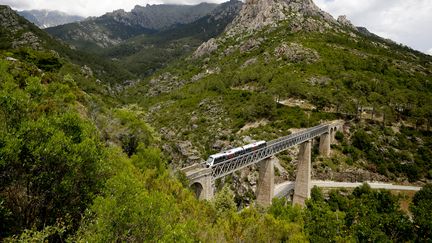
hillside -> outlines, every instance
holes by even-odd
[[[80,16],[74,15],[70,15],[66,13],[58,11],[42,10],[27,10],[23,11],[19,11],[18,14],[25,18],[40,28],[47,28],[65,24],[76,22],[83,20],[85,18]]]
[[[221,4],[211,12],[191,23],[185,24],[177,24],[167,29],[149,34],[139,35],[129,39],[116,46],[102,49],[93,49],[93,52],[116,61],[121,66],[131,72],[141,77],[146,77],[161,68],[166,66],[171,62],[190,54],[199,46],[204,42],[222,33],[227,25],[231,22],[241,9],[242,3],[234,0]]]
[[[345,142],[340,145],[339,155],[331,160],[317,162],[317,177],[332,174],[354,174],[350,177],[341,176],[342,181],[359,178],[403,181],[430,180],[432,165],[430,157],[431,93],[432,57],[359,30],[343,17],[336,20],[321,10],[311,1],[247,1],[238,15],[222,35],[203,44],[190,56],[173,64],[127,90],[124,97],[128,102],[137,103],[149,111],[147,120],[158,129],[166,143],[165,150],[172,158],[173,166],[181,167],[205,159],[208,155],[255,140],[269,140],[288,134],[292,128],[310,127],[322,121],[341,118],[347,120]],[[285,155],[282,162],[287,164],[287,171],[293,173],[293,166],[288,164],[295,153]],[[361,142],[366,138],[366,144],[356,142],[357,135]]]
[[[215,4],[202,3],[197,5],[171,5],[167,4],[157,5],[137,6],[129,12],[122,10],[118,10],[104,15],[100,17],[90,18],[84,21],[46,29],[46,31],[51,34],[81,49],[85,49],[89,50],[94,47],[110,47],[122,43],[123,41],[138,35],[152,33],[166,29],[176,24],[188,24],[208,14],[218,6]]]
[[[211,38],[218,36],[234,18],[240,10],[242,2],[234,0],[216,6],[212,10],[190,22],[185,20],[174,22],[169,26],[161,27],[158,29],[149,29],[150,27],[143,28],[142,25],[149,26],[144,24],[138,26],[131,24],[135,22],[130,19],[128,23],[118,20],[113,20],[111,13],[98,18],[74,25],[66,25],[55,28],[47,29],[49,33],[62,39],[71,45],[82,51],[105,58],[113,60],[122,67],[140,77],[145,77],[168,64],[172,61],[191,53],[200,45]],[[95,39],[83,41],[81,34],[75,34],[81,31],[78,26],[96,23],[99,25],[116,30],[116,32],[111,32],[110,36],[114,36],[119,40],[108,44],[101,44]],[[153,19],[156,15],[163,19],[168,16],[175,17],[180,6],[164,5],[155,5],[153,6],[140,7],[143,16],[150,15]],[[105,30],[95,26],[96,29],[88,30],[94,35],[100,35],[106,40]],[[195,7],[201,9],[208,5],[201,4],[196,6],[187,6],[183,10],[194,11]],[[126,17],[136,12],[134,9],[131,13],[125,13]],[[68,35],[72,38],[64,37],[65,33],[72,33],[76,33]],[[159,11],[164,11],[164,15],[158,15]],[[155,18],[152,22],[158,22]]]
[[[0,50],[13,49],[23,49],[30,48],[36,50],[51,50],[56,55],[67,59],[70,61],[83,67],[87,66],[87,69],[98,78],[101,82],[113,85],[135,79],[135,75],[123,69],[119,68],[117,64],[103,58],[77,50],[73,50],[63,43],[59,42],[44,31],[41,30],[31,23],[19,15],[9,7],[7,6],[0,5]]]
[[[230,21],[239,6],[235,1],[226,4],[231,10],[159,32],[162,39],[171,40],[208,40],[185,58],[172,58],[173,62],[145,80],[124,80],[130,73],[120,67],[127,62],[120,59],[116,64],[73,49],[52,38],[6,6],[0,7],[0,242],[297,242],[429,242],[432,238],[432,185],[424,183],[431,180],[432,137],[430,131],[431,57],[355,29],[344,17],[335,20],[320,10],[309,0],[252,0],[246,2],[234,20]],[[208,154],[255,140],[267,140],[290,133],[293,128],[309,127],[324,121],[345,118],[344,132],[337,133],[332,158],[323,158],[312,152],[314,175],[337,180],[334,176],[353,172],[353,180],[366,180],[365,175],[404,183],[408,180],[425,186],[419,192],[408,195],[382,190],[372,190],[366,183],[352,191],[334,190],[325,193],[314,187],[304,209],[293,205],[285,199],[277,199],[267,208],[255,206],[253,186],[257,176],[254,167],[216,182],[217,193],[212,201],[197,201],[186,177],[174,168],[203,160]],[[290,151],[279,156],[281,166],[289,173],[294,172],[296,151]],[[276,169],[277,180],[291,178]],[[211,28],[212,20],[222,25]],[[195,29],[203,27],[207,30],[204,34]],[[149,63],[157,67],[160,59]]]

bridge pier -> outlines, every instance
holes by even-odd
[[[295,187],[294,191],[293,204],[297,204],[301,206],[305,206],[305,200],[310,198],[311,180],[311,153],[312,141],[310,140],[300,145],[300,148],[298,162],[298,167],[296,177]]]
[[[190,185],[189,185],[195,193],[197,198],[201,200],[211,200],[214,196],[213,179],[211,173],[211,169],[209,168],[202,168],[198,167],[192,167],[186,168],[186,174],[190,180]]]
[[[322,156],[329,157],[330,155],[330,145],[332,141],[331,140],[332,134],[331,129],[329,133],[325,133],[320,136],[320,138],[319,151]]]
[[[274,166],[273,157],[270,157],[263,160],[258,163],[259,169],[259,176],[258,183],[256,191],[256,198],[257,196],[256,202],[257,204],[265,207],[270,205],[271,204],[274,193]]]

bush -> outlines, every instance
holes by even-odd
[[[344,140],[344,136],[343,132],[339,131],[337,131],[335,135],[335,137],[339,142],[343,142]]]

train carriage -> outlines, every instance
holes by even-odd
[[[206,161],[207,167],[211,167],[218,164],[222,163],[230,159],[232,159],[244,154],[253,152],[266,147],[267,145],[266,141],[259,141],[254,143],[246,145],[242,147],[234,148],[227,151],[209,156],[208,160]]]

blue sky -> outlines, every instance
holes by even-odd
[[[324,0],[314,0],[319,7],[336,17],[340,15],[345,15],[357,26],[363,26],[367,28],[372,32],[384,37],[409,46],[413,48],[432,55],[432,0]],[[160,3],[191,4],[195,4],[201,2],[200,0],[104,0],[102,5],[100,0],[22,0],[0,0],[0,4],[5,4],[19,10],[30,9],[45,9],[58,10],[72,14],[76,14],[84,16],[98,16],[117,9],[124,9],[128,11],[136,5],[140,5]],[[221,3],[224,0],[207,0],[207,2]]]

